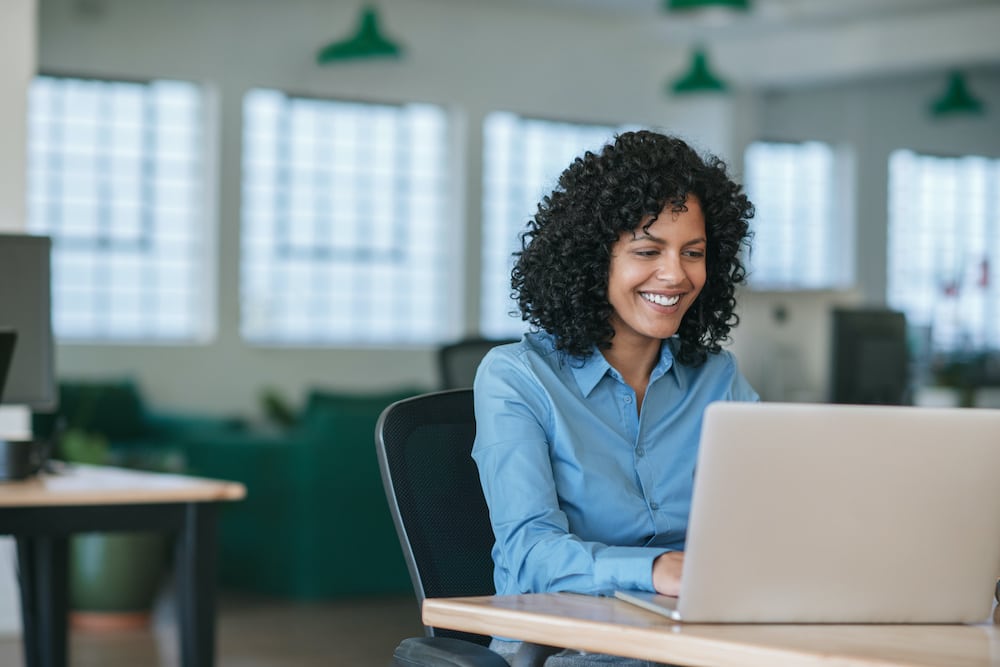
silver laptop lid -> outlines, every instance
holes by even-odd
[[[931,623],[980,622],[988,617],[1000,565],[1000,410],[986,410],[803,404],[714,403],[705,413],[678,611],[683,620],[731,622],[856,622]]]

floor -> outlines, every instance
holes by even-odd
[[[339,666],[382,667],[388,665],[394,648],[403,637],[422,635],[416,601],[411,597],[373,598],[317,603],[307,603],[223,594],[218,601],[216,667],[335,667]],[[71,630],[69,667],[179,667],[178,644],[172,601],[165,595],[158,603],[150,627],[140,630],[118,631],[89,631]],[[24,663],[19,637],[0,638],[0,665],[13,667]]]

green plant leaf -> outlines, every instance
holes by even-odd
[[[110,457],[110,447],[106,437],[102,435],[91,433],[78,429],[69,429],[62,436],[59,443],[59,451],[62,458],[68,462],[100,465],[109,463]]]

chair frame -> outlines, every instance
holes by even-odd
[[[375,437],[378,460],[383,486],[419,606],[426,597],[424,582],[397,497],[397,480],[393,479],[389,450],[385,438],[387,427],[399,427],[392,421],[400,419],[400,405],[430,400],[453,399],[458,409],[463,411],[454,424],[475,423],[471,388],[457,388],[433,392],[397,401],[384,409],[377,423]],[[455,667],[508,667],[508,661],[487,647],[492,638],[488,636],[451,630],[440,631],[425,624],[425,637],[404,639],[393,654],[394,665],[413,667],[417,665],[428,666],[446,664]],[[523,642],[510,663],[515,667],[541,667],[547,657],[559,651],[559,647]],[[494,594],[491,582],[483,594]],[[471,457],[471,442],[468,451]]]
[[[376,426],[376,446],[379,468],[389,507],[417,599],[419,606],[427,596],[423,582],[423,577],[411,544],[411,541],[396,494],[397,484],[393,478],[388,451],[384,437],[385,429],[393,419],[397,419],[397,409],[401,404],[453,396],[457,400],[468,395],[468,409],[472,411],[472,389],[460,388],[432,392],[404,399],[390,405],[381,414]],[[455,631],[448,631],[448,636],[460,636],[483,645],[488,644],[490,637]],[[439,636],[435,629],[425,625],[426,636]],[[474,416],[469,412],[469,418],[474,422]],[[484,591],[483,594],[492,594],[494,591]]]

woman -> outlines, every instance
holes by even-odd
[[[734,288],[746,278],[739,251],[747,244],[753,207],[716,157],[703,160],[682,140],[643,130],[622,134],[600,151],[576,159],[560,177],[557,188],[542,201],[524,236],[511,281],[523,318],[533,326],[521,342],[492,349],[480,366],[475,383],[477,433],[474,451],[496,538],[493,553],[497,594],[560,591],[602,594],[621,587],[678,595],[702,412],[714,400],[758,400],[729,353],[719,347],[736,321]],[[494,649],[509,657],[516,648],[516,642],[494,641]],[[597,659],[576,657],[558,664],[584,664]]]

